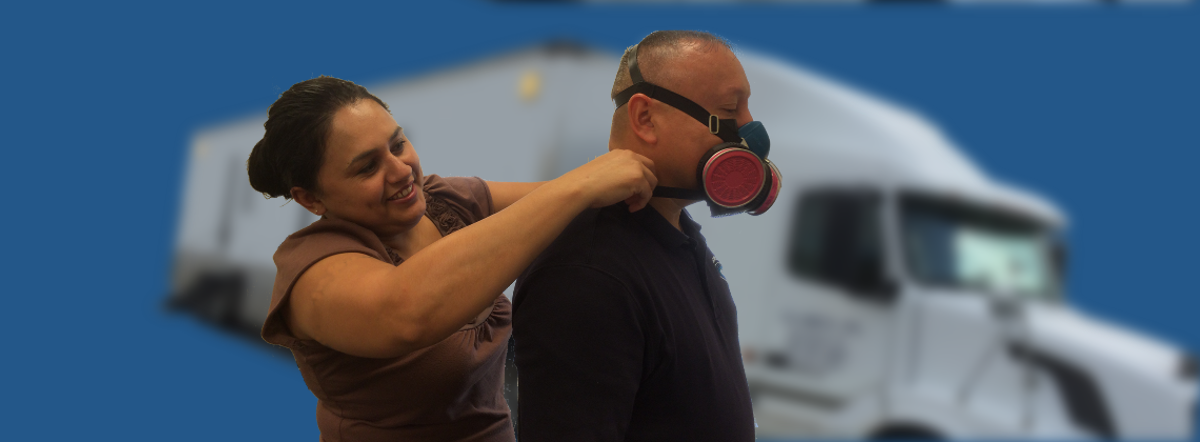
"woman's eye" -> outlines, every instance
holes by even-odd
[[[403,149],[405,142],[403,141],[399,141],[392,146],[391,151],[394,155],[398,155],[399,153],[403,151]]]
[[[362,174],[368,174],[372,172],[376,169],[377,165],[377,163],[373,161],[366,165],[361,169],[359,173]]]

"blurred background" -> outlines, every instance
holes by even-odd
[[[540,103],[608,102],[582,89],[554,85],[555,53],[596,61],[601,94],[606,94],[619,51],[655,29],[699,29],[719,34],[766,66],[823,78],[922,118],[941,130],[950,146],[997,181],[1027,189],[1067,216],[1063,240],[1070,247],[1065,296],[1085,317],[1120,324],[1177,351],[1200,350],[1194,266],[1200,216],[1191,193],[1200,183],[1193,168],[1200,153],[1200,14],[1190,2],[1050,2],[1047,6],[985,1],[907,4],[820,2],[444,2],[337,5],[305,2],[254,6],[218,2],[168,7],[147,4],[8,6],[0,18],[4,66],[4,147],[16,155],[5,161],[3,179],[19,213],[3,221],[9,233],[3,330],[10,339],[3,374],[11,380],[4,420],[14,437],[61,440],[100,436],[132,440],[315,439],[314,402],[288,355],[192,314],[164,308],[174,291],[184,227],[187,217],[189,174],[197,158],[218,152],[219,140],[260,133],[267,106],[293,83],[324,74],[353,80],[379,93],[410,94],[418,108],[391,99],[399,122],[480,106],[481,97],[495,95],[486,105],[528,110]],[[456,130],[494,134],[497,146],[544,145],[578,123],[553,124],[532,113],[530,120],[513,126],[439,120],[408,130],[428,172],[502,179],[523,172],[533,179],[566,167],[590,148],[602,153],[605,139],[569,145],[562,155],[487,173],[488,164],[439,162],[436,148]],[[512,73],[470,96],[451,93],[465,72]],[[220,160],[213,186],[224,186],[238,164]],[[755,109],[774,137],[790,126]],[[756,91],[751,106],[765,105],[772,93],[750,77]],[[728,268],[737,259],[714,244],[714,250]],[[763,360],[779,344],[764,337]],[[780,207],[770,214],[783,221],[794,209]],[[525,59],[508,71],[485,67]],[[282,206],[282,200],[227,200]],[[227,244],[245,244],[229,226]],[[195,210],[240,213],[219,205]],[[447,93],[416,96],[434,85]],[[223,202],[223,187],[206,190]],[[288,230],[302,221],[290,216]]]

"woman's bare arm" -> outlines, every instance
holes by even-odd
[[[647,205],[657,183],[650,160],[628,151],[616,150],[541,186],[495,214],[434,242],[395,267],[361,254],[339,254],[320,260],[301,276],[293,289],[287,317],[293,333],[302,338],[314,339],[335,350],[363,357],[398,357],[433,344],[449,336],[487,307],[582,210],[626,201],[634,211]]]
[[[487,181],[486,183],[491,194],[495,213],[498,212],[509,206],[546,182],[495,182]]]

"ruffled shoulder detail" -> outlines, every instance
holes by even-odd
[[[490,192],[485,182],[477,177],[441,177],[437,175],[430,175],[425,178],[424,192],[427,204],[426,215],[433,221],[443,236],[447,235],[492,214],[494,208]]]
[[[466,226],[467,225],[460,215],[453,210],[447,202],[438,197],[426,192],[425,193],[427,208],[427,215],[435,224],[443,236],[448,235]]]

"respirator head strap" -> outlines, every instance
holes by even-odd
[[[705,200],[705,193],[703,190],[695,189],[687,189],[663,186],[658,186],[653,189],[653,196],[657,197],[679,199],[697,201]]]
[[[628,62],[628,69],[631,78],[631,82],[634,84],[645,82],[638,65],[637,56],[637,50],[639,45],[633,45],[635,46],[631,49],[630,58]]]

